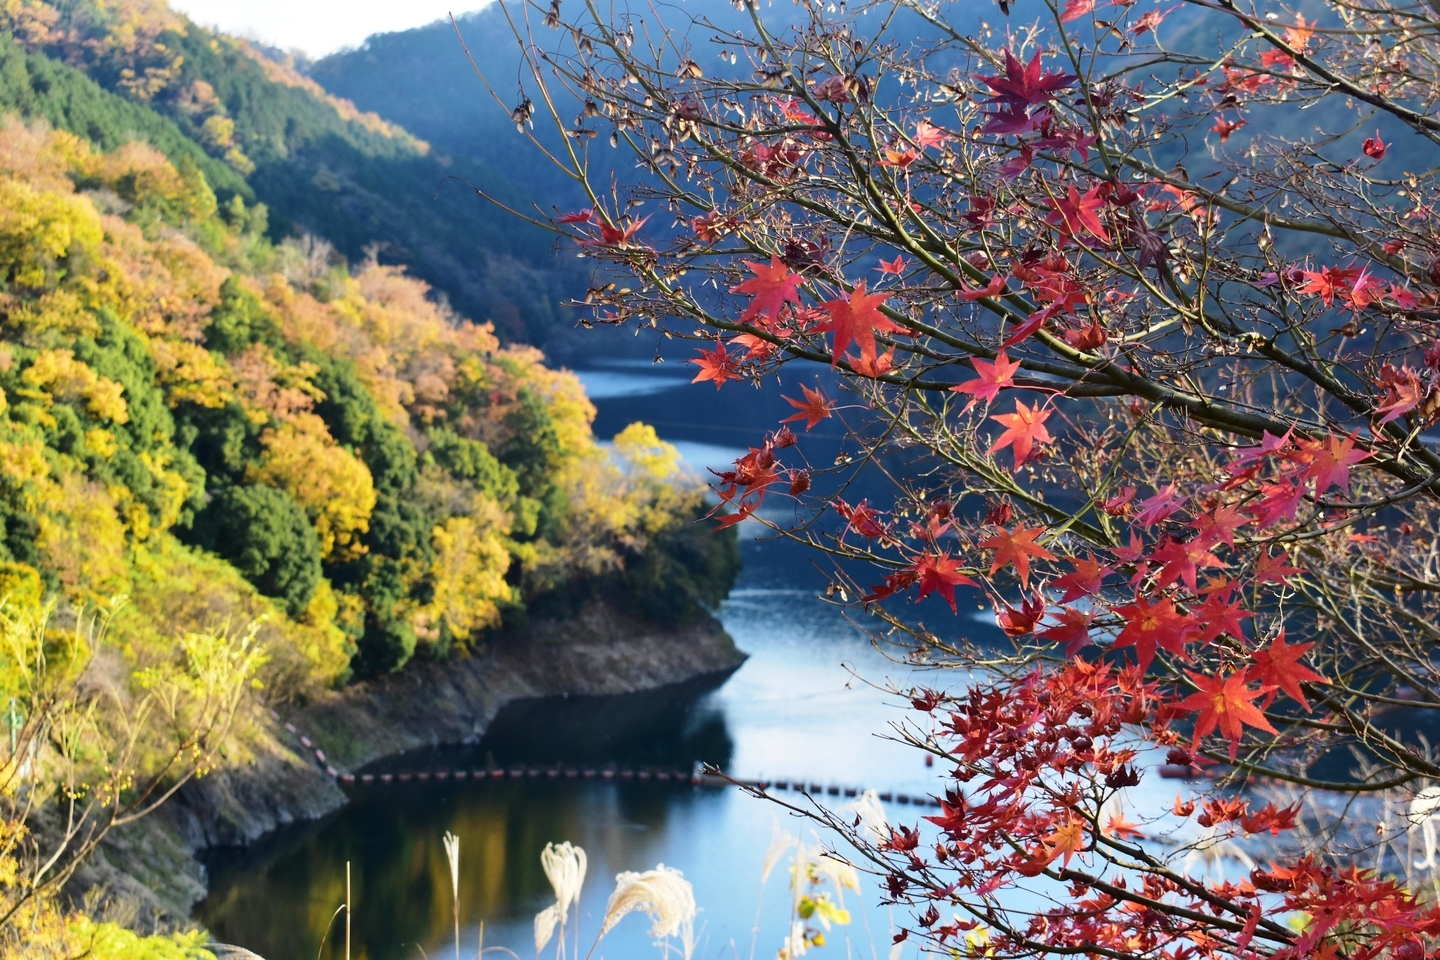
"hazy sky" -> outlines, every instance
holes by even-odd
[[[457,15],[485,6],[485,0],[170,0],[172,7],[185,13],[199,24],[218,27],[226,32],[254,38],[286,50],[298,49],[312,58],[318,58],[343,47],[359,46],[369,34],[402,30],[430,23],[453,12]]]

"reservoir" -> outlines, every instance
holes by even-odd
[[[321,952],[321,940],[344,895],[345,863],[350,860],[355,897],[352,956],[360,960],[454,957],[449,870],[441,841],[447,829],[461,838],[461,957],[474,957],[483,920],[486,948],[501,947],[523,958],[534,957],[533,916],[554,901],[538,857],[547,843],[569,840],[588,851],[589,868],[580,903],[579,957],[589,951],[618,872],[673,866],[694,884],[697,906],[695,957],[774,958],[790,926],[789,855],[761,886],[761,868],[777,831],[817,846],[822,840],[809,823],[734,788],[700,788],[652,779],[543,778],[376,784],[347,787],[353,802],[327,819],[282,830],[246,850],[215,850],[208,860],[211,893],[195,913],[219,940],[244,945],[270,960],[344,956],[334,931]],[[922,797],[937,790],[935,774],[918,753],[886,738],[914,712],[883,688],[922,682],[898,649],[875,649],[867,632],[823,599],[822,558],[802,546],[757,538],[768,531],[749,522],[741,531],[744,572],[718,616],[749,659],[730,676],[627,697],[531,702],[503,711],[479,745],[391,757],[369,773],[518,766],[690,770],[695,762],[711,763],[738,777],[797,780],[842,790],[825,803],[843,808],[845,786]],[[793,410],[778,395],[799,389],[690,386],[684,370],[621,362],[582,376],[600,408],[596,436],[609,437],[635,419],[650,421],[699,469],[722,466]],[[868,877],[859,891],[842,891],[854,921],[833,931],[817,957],[886,959],[890,952],[891,921]],[[597,948],[595,957],[659,957],[639,915],[625,919]],[[827,437],[822,424],[807,441],[816,456],[833,457],[839,430]],[[887,815],[910,825],[932,810],[891,802]],[[776,791],[789,803],[806,804],[800,793]],[[573,916],[564,956],[575,954]],[[994,630],[961,613],[970,628]]]

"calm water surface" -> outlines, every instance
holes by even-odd
[[[447,829],[462,838],[461,902],[467,955],[473,958],[480,920],[486,922],[486,942],[533,956],[532,917],[552,899],[537,856],[546,843],[570,840],[586,848],[591,864],[581,908],[582,938],[594,935],[616,872],[666,864],[680,869],[696,885],[702,957],[749,957],[763,859],[774,829],[805,830],[777,806],[727,790],[638,781],[541,780],[378,785],[351,789],[352,804],[326,820],[281,832],[244,851],[217,851],[209,861],[213,890],[196,915],[219,939],[247,946],[270,960],[310,960],[343,893],[345,861],[351,861],[357,901],[354,957],[375,960],[453,956],[449,879],[440,838]],[[481,743],[472,748],[404,754],[372,769],[393,770],[567,763],[686,769],[697,759],[715,763],[742,776],[777,775],[922,794],[935,788],[918,754],[876,736],[904,715],[894,701],[855,679],[846,665],[871,680],[906,683],[910,671],[883,658],[856,629],[803,588],[774,587],[758,574],[803,566],[800,556],[769,563],[774,545],[750,545],[746,579],[726,604],[721,617],[750,660],[719,686],[690,685],[647,695],[530,703],[506,711]],[[770,878],[755,956],[772,957],[784,933],[789,911],[782,870]],[[644,919],[628,919],[602,945],[596,956],[649,956]],[[850,929],[856,957],[872,957],[865,921],[874,929],[879,956],[888,954],[888,920],[873,910]],[[894,816],[914,819],[921,811],[895,807]],[[827,950],[839,959],[846,949],[837,942]]]
[[[522,957],[534,956],[532,917],[554,899],[538,862],[545,843],[571,840],[588,850],[590,868],[581,906],[581,956],[589,948],[617,872],[672,865],[692,880],[700,907],[697,957],[751,958],[773,958],[789,920],[785,870],[776,870],[762,892],[759,880],[764,855],[777,828],[812,836],[804,824],[776,806],[729,789],[700,789],[655,781],[541,780],[394,784],[352,788],[350,805],[323,821],[283,830],[249,849],[216,851],[210,858],[211,893],[195,914],[221,940],[249,947],[270,960],[341,956],[335,938],[321,950],[321,938],[343,897],[345,862],[351,861],[356,902],[353,931],[356,960],[454,956],[448,871],[440,838],[447,829],[461,837],[461,914],[465,956],[473,958],[482,919],[486,946],[504,946]],[[773,542],[754,542],[757,529],[744,538],[745,572],[720,617],[749,660],[729,678],[642,695],[530,703],[506,710],[478,746],[398,756],[374,767],[375,771],[565,763],[687,769],[696,761],[711,762],[742,777],[771,776],[924,795],[936,788],[919,755],[883,738],[890,724],[904,718],[903,704],[868,684],[911,684],[911,670],[876,651],[862,632],[816,596],[824,581],[805,552]],[[636,418],[653,422],[698,469],[726,463],[789,410],[775,390],[753,393],[689,388],[683,371],[618,364],[586,376],[601,408],[596,434],[608,437]],[[857,909],[878,899],[868,888],[848,901],[856,921],[817,957],[887,957],[890,923],[883,909]],[[629,918],[601,944],[596,957],[653,956],[647,920]],[[891,816],[913,822],[922,812],[896,805]],[[834,439],[821,436],[811,444],[833,457]]]
[[[554,900],[538,860],[546,843],[569,840],[587,849],[590,868],[580,907],[580,958],[586,955],[618,872],[670,865],[692,880],[700,909],[697,958],[770,959],[786,935],[790,905],[783,868],[760,886],[761,863],[777,829],[815,841],[807,825],[778,806],[736,791],[657,782],[541,779],[356,786],[347,807],[323,821],[282,831],[249,849],[216,851],[210,858],[211,893],[195,914],[221,940],[249,947],[270,960],[308,960],[343,956],[334,934],[322,950],[321,941],[344,894],[345,863],[351,861],[356,903],[353,932],[355,960],[412,960],[453,957],[450,880],[440,837],[448,830],[461,837],[462,957],[474,958],[482,920],[487,945],[534,957],[532,917]],[[925,768],[921,755],[886,738],[893,725],[915,715],[880,687],[960,681],[917,674],[873,647],[868,636],[818,596],[825,583],[810,552],[781,543],[755,539],[764,529],[750,523],[741,529],[745,571],[719,616],[749,659],[731,676],[642,695],[532,702],[505,710],[477,746],[396,756],[370,769],[377,772],[521,765],[686,769],[701,760],[744,778],[784,778],[924,796],[939,791],[938,770]],[[595,434],[608,438],[636,419],[654,423],[697,469],[724,465],[791,411],[780,395],[799,392],[794,384],[754,391],[689,386],[681,369],[620,361],[584,375],[599,408]],[[867,881],[859,894],[846,894],[856,920],[812,956],[817,960],[878,960],[889,957],[891,917]],[[629,917],[599,946],[596,958],[658,957],[643,916]],[[1141,810],[1168,807],[1176,786],[1148,774],[1131,795]],[[977,640],[998,636],[991,614],[962,611],[945,629]],[[821,427],[801,441],[812,462],[833,462],[841,443]],[[926,811],[896,803],[886,809],[892,822],[915,824]],[[863,483],[846,493],[853,502],[866,494]],[[578,960],[572,939],[565,956]]]

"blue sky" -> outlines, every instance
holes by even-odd
[[[484,0],[307,0],[170,0],[171,6],[202,25],[218,27],[226,32],[256,39],[287,50],[298,50],[315,59],[342,48],[357,46],[373,33],[403,30],[433,22],[453,12],[457,15],[486,5]]]

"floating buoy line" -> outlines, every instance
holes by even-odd
[[[484,769],[447,769],[378,773],[342,773],[329,763],[324,751],[290,722],[282,725],[298,742],[304,753],[313,754],[315,760],[328,776],[347,786],[462,781],[470,782],[575,779],[632,782],[660,782],[684,786],[716,788],[732,786],[761,791],[792,791],[814,797],[857,797],[865,791],[858,787],[818,783],[808,779],[741,779],[705,771],[698,763],[692,771],[646,768],[535,766],[488,767]],[[1162,778],[1188,780],[1205,779],[1215,776],[1213,769],[1166,764],[1157,770]],[[880,802],[939,807],[940,801],[932,797],[889,791],[876,791]],[[280,721],[279,715],[270,709],[273,720]]]
[[[811,796],[856,797],[864,791],[857,787],[817,783],[804,779],[745,780],[699,771],[682,771],[659,769],[515,766],[480,769],[446,769],[377,773],[343,773],[336,777],[344,785],[378,785],[457,781],[514,781],[575,779],[627,782],[669,783],[680,786],[716,788],[733,786],[768,791],[791,790]],[[924,796],[888,791],[877,791],[877,798],[883,802],[922,806],[939,805],[938,801]]]

